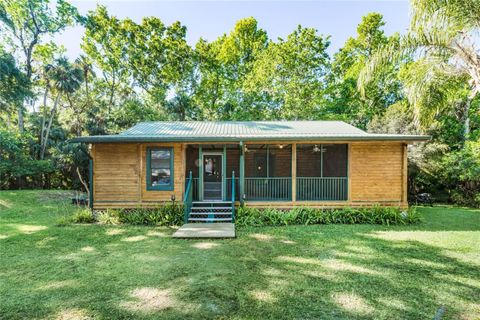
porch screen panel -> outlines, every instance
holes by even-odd
[[[348,181],[347,173],[348,149],[347,144],[297,144],[297,200],[302,201],[342,201],[347,200],[348,192],[347,193]]]
[[[199,156],[199,149],[197,145],[189,145],[186,149],[186,168],[185,177],[187,178],[189,177],[189,173],[191,170],[193,179],[192,184],[192,199],[196,201],[200,198],[198,193],[199,189],[198,183],[199,185],[199,167],[200,163]],[[185,188],[188,182],[187,179],[185,179]]]
[[[226,177],[226,199],[229,200],[231,199],[232,190],[231,185],[232,172],[235,171],[235,196],[237,201],[240,200],[240,190],[239,186],[240,168],[240,145],[226,145],[226,173],[225,171]]]
[[[287,201],[291,199],[291,161],[292,163],[291,145],[253,145],[248,144],[246,149],[245,158],[245,190],[246,200],[257,201]]]
[[[322,177],[322,167],[320,147],[322,145],[313,145],[297,144],[297,177]]]
[[[292,151],[291,145],[270,145],[268,149],[269,151],[269,177],[291,177],[292,169],[292,158],[291,149]]]
[[[346,144],[332,144],[330,145],[322,145],[323,151],[323,177],[347,177],[347,151],[348,149]]]

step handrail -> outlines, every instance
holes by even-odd
[[[189,216],[192,206],[193,199],[192,190],[192,182],[193,180],[192,175],[192,171],[189,172],[188,183],[185,191],[184,198],[184,224],[188,223]]]
[[[235,221],[235,171],[232,171],[232,182],[231,186],[232,190],[231,192],[232,196],[231,199],[232,213],[231,217],[232,219],[232,223],[236,222]]]

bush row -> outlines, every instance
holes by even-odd
[[[288,210],[281,210],[272,208],[264,209],[245,207],[239,209],[236,218],[236,222],[238,226],[271,226],[294,225],[327,224],[381,224],[385,225],[408,224],[419,222],[421,218],[418,212],[413,207],[407,210],[403,210],[397,207],[382,207],[362,208],[356,209],[352,208],[334,209],[324,209],[299,207]]]
[[[397,207],[383,207],[364,208],[322,209],[315,208],[299,207],[288,210],[283,210],[272,208],[262,209],[247,207],[242,207],[237,210],[236,219],[237,226],[273,226],[296,225],[327,224],[376,224],[389,225],[417,223],[421,220],[420,216],[414,208],[403,210]],[[62,222],[81,223],[122,224],[171,226],[183,224],[184,208],[182,204],[167,203],[162,206],[151,208],[119,209],[109,209],[92,214],[90,210],[84,209],[77,212],[66,221]]]
[[[92,213],[89,209],[83,209],[77,212],[66,221],[61,221],[60,224],[64,224],[69,222],[74,223],[93,223],[97,222],[103,224],[121,224],[144,225],[172,226],[179,225],[183,224],[184,208],[183,204],[178,204],[166,203],[160,206],[152,208],[115,209],[109,209]]]

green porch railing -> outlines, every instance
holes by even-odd
[[[239,179],[238,177],[235,177],[231,178],[226,178],[226,182],[227,186],[233,186],[232,185],[232,179],[234,180],[234,184],[235,188],[232,188],[228,187],[226,191],[226,199],[231,199],[233,193],[235,201],[239,201],[240,200],[239,195],[240,194],[239,189]]]
[[[348,177],[297,177],[296,185],[297,193],[296,197],[297,201],[344,201],[348,199]]]
[[[244,180],[245,200],[250,201],[290,201],[292,192],[292,181],[291,177],[245,177]]]
[[[192,173],[190,170],[189,175],[187,182],[187,185],[184,196],[184,223],[188,223],[189,216],[192,206],[192,200],[193,202],[192,195]]]
[[[236,189],[235,182],[235,171],[232,171],[231,186],[231,207],[232,213],[231,217],[232,219],[232,223],[236,222],[235,221],[235,187]]]
[[[193,201],[198,201],[200,199],[199,194],[199,178],[197,177],[192,179],[192,197]]]

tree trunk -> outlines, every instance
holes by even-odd
[[[18,128],[20,133],[23,134],[24,130],[24,123],[23,106],[21,105],[19,105],[17,110],[18,116]]]
[[[464,140],[468,140],[470,133],[470,118],[469,113],[472,99],[469,97],[466,102],[465,104],[464,111]]]
[[[40,146],[43,146],[44,142],[44,138],[46,118],[47,102],[48,92],[48,88],[47,86],[44,93],[43,102],[42,119],[40,135]]]
[[[57,94],[57,96],[55,100],[54,105],[51,112],[48,124],[46,130],[44,140],[43,146],[42,144],[41,149],[40,159],[43,160],[44,158],[46,148],[47,142],[48,144],[48,139],[51,127],[53,120],[58,104],[60,96],[60,94]]]

